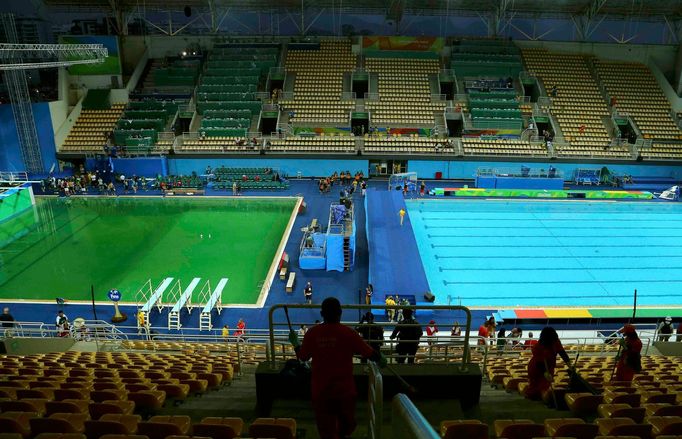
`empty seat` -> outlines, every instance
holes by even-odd
[[[165,393],[161,391],[142,391],[138,392],[133,392],[128,394],[128,399],[134,402],[136,410],[143,412],[153,413],[163,407],[166,397]]]
[[[669,435],[682,435],[682,417],[676,416],[651,416],[647,418],[647,422],[652,425],[652,429],[654,436]]]
[[[194,435],[208,437],[214,439],[231,439],[240,436],[243,429],[243,421],[241,418],[229,417],[206,417],[198,424],[194,424],[192,428]]]
[[[616,436],[626,435],[631,436],[636,436],[643,439],[647,439],[651,437],[652,426],[649,424],[636,424],[631,418],[599,418],[595,421],[599,429],[599,433],[603,435]]]
[[[682,406],[678,405],[674,405],[662,403],[654,403],[650,404],[644,404],[643,407],[646,411],[646,416],[682,416]]]
[[[296,436],[296,423],[294,419],[290,418],[257,418],[251,425],[249,429],[249,435],[255,439],[260,438],[287,439],[294,439]]]
[[[32,412],[4,412],[0,414],[0,431],[7,433],[17,433],[21,435],[25,438],[28,438],[31,433],[30,419],[38,418],[39,414]]]
[[[88,414],[88,410],[89,402],[84,400],[64,400],[62,401],[50,401],[46,403],[46,414],[49,416],[55,413],[81,413]]]
[[[15,401],[0,401],[0,412],[31,412],[36,413],[40,416],[44,415],[46,410],[45,407],[46,400],[32,399],[25,399],[27,400]]]
[[[550,418],[545,420],[544,424],[546,433],[552,437],[571,437],[577,439],[593,439],[598,433],[598,426],[594,424],[586,424],[584,420],[577,418]]]
[[[527,419],[519,419],[517,420],[495,420],[494,425],[496,437],[510,439],[530,439],[544,435],[545,429],[544,425],[537,424]]]
[[[85,435],[77,433],[42,433],[38,435],[33,439],[86,439]]]
[[[118,401],[108,400],[100,403],[90,403],[88,407],[89,412],[92,419],[97,419],[106,414],[132,414],[136,404],[132,401]]]
[[[137,434],[138,424],[141,420],[140,416],[136,415],[106,414],[97,420],[89,420],[85,422],[85,432],[88,439],[98,439],[102,436],[108,434]]]
[[[165,392],[167,398],[182,400],[186,399],[188,397],[190,389],[189,385],[185,384],[157,384],[157,390]]]
[[[138,424],[138,433],[149,436],[150,439],[165,439],[166,436],[175,435],[185,435],[189,432],[191,424],[189,416],[155,416],[146,422],[142,422]]]
[[[567,393],[565,396],[566,403],[572,414],[579,417],[592,415],[596,413],[599,405],[603,403],[604,395],[594,395],[590,393]]]
[[[30,420],[31,431],[34,435],[42,433],[84,433],[84,423],[88,416],[84,414],[62,413],[56,413],[47,418],[34,418]]]
[[[42,433],[38,435],[33,439],[86,439],[85,435],[77,433]]]
[[[478,420],[447,420],[440,423],[440,432],[444,439],[488,439],[488,425]]]
[[[599,416],[606,418],[623,417],[632,419],[636,423],[640,423],[643,421],[646,411],[643,407],[632,407],[627,404],[599,404],[598,411]]]

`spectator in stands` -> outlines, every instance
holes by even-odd
[[[533,338],[534,336],[533,332],[529,332],[528,335],[528,339],[525,340],[524,344],[524,348],[526,349],[530,349],[538,343],[538,340],[536,340]]]
[[[372,348],[375,352],[379,353],[384,341],[384,333],[382,327],[375,324],[375,315],[369,310],[365,315],[363,315],[359,323],[357,330],[362,337]],[[362,359],[362,363],[366,363],[366,359]]]
[[[557,332],[551,327],[545,327],[541,333],[537,344],[532,347],[532,356],[527,368],[528,374],[528,385],[524,392],[524,396],[530,399],[541,399],[543,393],[550,388],[556,366],[556,356],[559,355],[567,365],[571,368],[570,360],[559,339]]]
[[[312,402],[320,439],[337,439],[351,436],[356,427],[355,410],[357,395],[353,374],[353,355],[360,355],[385,366],[386,362],[385,358],[364,341],[356,331],[340,323],[342,312],[340,302],[332,296],[322,301],[321,312],[324,322],[314,326],[308,331],[300,344],[296,332],[290,331],[289,338],[299,358],[304,361],[312,359]]]
[[[56,319],[57,335],[60,337],[66,337],[69,333],[69,322],[68,318],[63,311],[64,310],[59,310]]]
[[[389,322],[393,322],[395,317],[396,311],[395,309],[387,309],[387,317],[389,321]],[[388,306],[395,306],[396,302],[393,297],[389,295],[385,300],[385,305]]]
[[[427,340],[428,344],[432,344],[434,339],[436,338],[437,334],[439,331],[437,326],[435,320],[430,320],[429,323],[426,328]]]
[[[4,307],[3,310],[2,314],[0,316],[0,322],[2,322],[2,327],[5,328],[12,328],[14,325],[14,321],[15,321],[14,317],[10,314],[10,311],[8,307]]]
[[[222,329],[221,336],[222,334],[223,339],[227,339],[229,336],[229,326],[226,324],[225,324]]]
[[[492,326],[490,318],[484,322],[478,329],[478,336],[479,338],[477,344],[480,345],[485,345],[487,341],[491,336],[492,331],[494,331],[494,320]]]
[[[397,339],[396,351],[398,355],[397,362],[404,365],[405,361],[409,364],[413,364],[415,359],[416,352],[418,348],[420,339],[423,334],[422,328],[419,324],[413,317],[413,311],[410,307],[403,310],[403,319],[395,328],[390,337],[390,340]]]
[[[458,321],[455,321],[452,328],[451,329],[451,336],[454,337],[460,337],[461,335],[461,327]]]
[[[556,84],[554,85],[553,85],[551,89],[551,93],[550,93],[552,97],[557,97],[558,93],[558,89]]]
[[[304,337],[308,330],[307,326],[303,324],[299,327],[298,334],[300,337]]]
[[[682,321],[681,321],[678,326],[676,332],[677,336],[676,337],[676,341],[678,342],[682,342]]]
[[[307,305],[308,304],[312,304],[313,289],[312,284],[309,280],[304,288],[304,297]]]
[[[642,368],[641,361],[641,355],[642,343],[637,334],[634,325],[627,324],[618,331],[624,335],[620,340],[620,346],[619,353],[616,358],[617,362],[615,376],[616,381],[624,381],[631,382],[635,373],[640,372]]]
[[[237,329],[234,333],[234,336],[239,338],[243,336],[245,332],[246,326],[245,321],[241,317],[238,321],[237,326],[236,324]]]
[[[659,333],[658,341],[669,341],[670,338],[674,331],[673,330],[672,319],[669,315],[660,324],[658,328],[658,335]]]

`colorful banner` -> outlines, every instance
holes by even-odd
[[[121,75],[121,64],[119,55],[118,38],[114,36],[96,36],[85,35],[81,36],[60,36],[60,44],[102,44],[108,51],[108,55],[103,63],[76,65],[68,68],[69,74],[74,76],[89,75]]]
[[[594,190],[587,191],[569,190],[570,191],[561,190],[510,189],[463,188],[435,188],[430,191],[430,195],[441,196],[470,197],[492,197],[515,198],[560,198],[564,199],[571,198],[602,199],[652,199],[654,194],[644,191],[610,191]]]
[[[440,52],[444,46],[444,39],[439,37],[429,37],[391,36],[363,36],[363,49],[367,51],[423,51]]]
[[[293,130],[295,135],[319,135],[323,134],[328,135],[351,135],[350,127],[295,127]]]

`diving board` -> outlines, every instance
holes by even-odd
[[[200,298],[203,297],[202,303],[205,299],[205,305],[201,312],[200,316],[199,329],[202,330],[212,330],[211,315],[213,308],[216,308],[219,315],[222,309],[222,293],[229,279],[227,278],[221,278],[214,290],[211,293],[210,285],[208,289],[203,288],[200,294]]]
[[[181,309],[186,306],[190,314],[193,308],[191,298],[193,293],[201,280],[201,278],[193,278],[193,279],[183,292],[182,290],[181,293],[168,315],[168,329],[181,329],[180,317]]]
[[[167,277],[153,290],[151,279],[148,280],[140,290],[139,289],[136,295],[138,304],[138,313],[142,313],[143,321],[145,325],[149,325],[149,315],[155,305],[160,313],[163,308],[162,300],[164,292],[168,289],[174,279],[171,277]],[[138,319],[138,324],[139,326],[140,319]]]

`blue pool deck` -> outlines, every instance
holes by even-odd
[[[476,200],[406,200],[409,218],[429,285],[439,304],[453,303],[473,307],[589,307],[631,306],[634,288],[638,290],[638,304],[646,306],[682,305],[682,203],[556,201]]]

